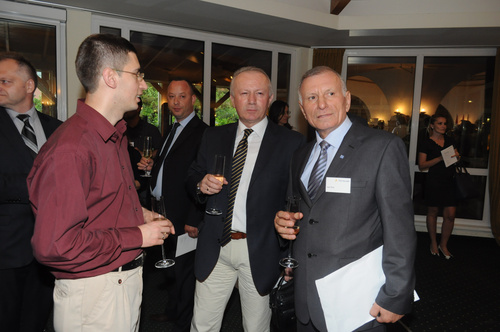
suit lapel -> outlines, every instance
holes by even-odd
[[[293,174],[294,178],[296,175],[298,178],[298,189],[300,193],[300,195],[304,198],[304,202],[310,207],[312,204],[312,202],[306,189],[306,188],[302,182],[301,177],[303,173],[308,161],[313,149],[316,142],[317,141],[311,141],[303,151],[301,155],[298,156],[297,160],[300,160],[300,164],[296,167],[298,167],[297,175]]]
[[[8,114],[6,109],[2,107],[0,110],[0,121],[2,129],[2,132],[4,132],[6,140],[10,146],[17,147],[19,148],[21,155],[24,164],[32,165],[33,161],[33,157],[32,157],[19,132],[17,128]]]
[[[348,163],[356,149],[361,143],[360,136],[362,136],[362,132],[357,124],[353,123],[350,129],[346,134],[331,163],[329,167],[326,171],[322,182],[319,188],[314,201],[318,200],[325,192],[326,186],[326,177],[336,177]]]
[[[273,152],[276,145],[271,143],[275,142],[275,138],[276,132],[271,121],[268,121],[268,124],[262,140],[258,155],[254,167],[249,185],[249,189],[258,177],[259,174],[266,168],[269,161],[273,159]]]
[[[170,150],[165,159],[169,159],[169,157],[182,143],[184,141],[190,136],[196,126],[196,120],[198,119],[195,114],[195,117],[189,121],[187,125],[181,132],[173,144]],[[170,126],[169,135],[172,128]],[[168,134],[167,137],[168,139]]]

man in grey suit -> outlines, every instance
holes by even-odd
[[[279,260],[284,255],[273,227],[274,214],[284,207],[290,160],[294,151],[304,143],[304,137],[298,133],[268,121],[266,114],[273,95],[270,80],[264,71],[255,67],[244,67],[235,72],[230,88],[231,98],[239,116],[239,122],[220,127],[206,128],[198,155],[190,170],[187,182],[188,189],[200,201],[207,201],[207,208],[216,207],[222,211],[221,215],[205,215],[204,221],[200,223],[195,265],[196,285],[194,315],[190,331],[220,331],[225,307],[237,280],[242,304],[243,324],[245,331],[258,332],[269,331],[271,315],[268,296],[280,273]],[[226,162],[223,183],[213,176],[215,154],[226,156]]]
[[[34,258],[30,241],[33,233],[35,219],[29,201],[26,179],[38,150],[62,122],[36,110],[33,101],[34,94],[37,87],[37,77],[35,68],[23,57],[14,53],[0,53],[0,156],[0,225],[0,329],[4,331],[42,331],[46,325],[52,306],[52,298],[53,278],[46,268],[41,266]],[[24,136],[27,130],[31,139]]]
[[[299,262],[299,267],[294,271],[295,285],[295,304],[298,321],[298,331],[327,331],[325,317],[315,282],[383,245],[382,268],[386,281],[379,291],[369,312],[375,319],[362,326],[358,330],[385,331],[385,325],[379,323],[395,322],[412,308],[415,281],[414,264],[416,244],[408,162],[404,143],[396,136],[380,130],[371,129],[349,120],[347,116],[350,106],[350,94],[339,74],[327,67],[317,67],[306,72],[302,78],[299,90],[300,107],[306,119],[316,130],[316,140],[296,152],[292,161],[289,191],[302,198],[301,213],[277,212],[275,219],[275,228],[284,239],[295,240],[294,256]],[[296,220],[300,220],[300,232],[296,237],[291,228]],[[337,180],[343,181],[344,186],[339,188],[329,184]]]

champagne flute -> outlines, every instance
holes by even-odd
[[[223,183],[224,178],[225,162],[225,156],[223,155],[215,155],[214,162],[214,170],[212,174],[216,179]],[[216,207],[216,195],[213,200],[213,206],[207,209],[206,212],[207,214],[216,216],[222,214],[222,211]]]
[[[166,212],[164,202],[164,197],[162,196],[158,199],[153,196],[152,201],[151,209],[153,213],[153,221],[166,220],[165,213]],[[162,243],[161,247],[162,259],[155,263],[155,268],[167,268],[174,265],[175,261],[172,259],[166,259],[164,246]]]
[[[153,150],[152,145],[152,138],[151,136],[147,136],[144,138],[143,153],[143,157],[147,159],[148,159],[152,158],[152,154]],[[145,170],[145,173],[142,175],[140,176],[145,177],[151,177],[151,171],[149,170]]]
[[[289,249],[288,256],[280,260],[279,264],[283,267],[288,268],[295,268],[299,265],[297,260],[292,257],[292,250],[294,241],[290,239],[289,244]],[[289,212],[300,212],[300,203],[301,199],[300,197],[292,196],[293,197],[288,197],[287,202],[287,206],[286,210]],[[294,234],[297,235],[301,227],[298,224],[299,220],[296,220],[294,226],[290,227],[294,229]]]

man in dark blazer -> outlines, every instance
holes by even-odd
[[[278,239],[273,228],[274,214],[285,205],[289,163],[293,152],[305,142],[304,136],[268,121],[266,113],[273,96],[270,80],[263,70],[253,67],[244,67],[234,73],[230,88],[231,100],[239,116],[238,123],[218,127],[208,128],[205,132],[197,158],[190,169],[187,186],[200,201],[206,201],[207,208],[216,207],[222,211],[221,215],[206,215],[199,227],[199,234],[195,265],[196,285],[195,307],[191,331],[219,331],[225,307],[237,280],[242,306],[244,331],[270,331],[270,313],[268,295],[280,274],[279,260],[285,254],[280,248]],[[240,180],[236,190],[234,204],[230,209],[230,188],[235,177],[232,173],[233,156],[238,154],[238,145],[244,141],[245,131],[249,132],[248,147]],[[212,175],[215,154],[226,156],[226,163],[223,184]],[[228,226],[228,243],[224,243],[224,226],[228,220],[229,210],[233,211],[232,224]]]
[[[276,229],[284,239],[295,240],[294,255],[300,266],[294,271],[295,285],[295,305],[298,322],[298,331],[328,331],[315,282],[383,245],[382,268],[386,281],[379,291],[369,312],[375,319],[362,326],[359,330],[383,331],[386,327],[380,323],[395,322],[411,309],[415,282],[414,263],[416,245],[408,161],[404,143],[396,136],[380,130],[371,129],[349,120],[346,114],[350,106],[350,94],[340,76],[329,67],[316,67],[305,73],[299,86],[300,106],[306,119],[316,130],[316,140],[296,152],[292,161],[289,191],[302,199],[301,213],[290,213],[281,211],[276,215],[275,224]],[[296,237],[290,228],[299,219],[300,231]],[[343,186],[336,186],[333,181],[343,181]],[[323,166],[323,171],[316,167],[316,163]],[[326,153],[322,164],[323,148]]]
[[[36,152],[28,147],[23,140],[22,132],[25,124],[17,115],[30,115],[28,121],[36,136],[35,149],[39,149],[62,122],[35,110],[33,102],[33,98],[37,85],[36,69],[23,57],[13,53],[0,53],[0,156],[0,234],[0,329],[7,331],[43,331],[52,307],[53,276],[33,258],[31,242],[35,219],[29,201],[26,180],[33,163]]]
[[[195,239],[198,235],[198,224],[203,219],[204,209],[186,190],[185,181],[189,167],[196,157],[203,133],[208,126],[198,118],[193,108],[196,100],[192,84],[184,79],[172,80],[167,89],[168,108],[177,121],[169,128],[164,145],[160,151],[152,171],[151,191],[153,196],[157,198],[163,197],[166,210],[166,216],[173,222],[177,234],[168,238],[165,243],[165,247],[169,256],[174,257],[178,236],[186,234]],[[175,265],[165,271],[170,277],[167,282],[168,302],[165,314],[152,315],[151,319],[159,321],[175,321],[175,331],[189,331],[193,309],[195,284],[194,267],[194,260],[195,252],[193,251],[175,258]],[[143,159],[143,163],[147,161]]]

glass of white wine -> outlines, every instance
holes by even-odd
[[[289,249],[288,256],[280,260],[279,264],[286,268],[295,268],[299,265],[296,259],[292,257],[292,252],[294,240],[289,240]],[[287,206],[286,210],[289,212],[300,212],[300,205],[301,197],[292,196],[287,198]],[[294,234],[296,235],[299,233],[300,227],[298,224],[299,220],[295,220],[295,225],[290,228],[294,228]]]
[[[215,155],[214,160],[214,170],[212,174],[216,179],[223,183],[224,178],[225,164],[225,156],[223,155]],[[207,214],[212,215],[221,215],[222,211],[216,207],[216,197],[217,199],[216,195],[213,200],[213,204],[212,207],[208,208],[206,211]]]
[[[151,203],[151,210],[153,214],[153,221],[166,220],[166,211],[164,202],[164,198],[163,196],[158,199],[153,196]],[[165,253],[164,245],[162,243],[161,247],[162,259],[156,262],[155,265],[156,268],[167,268],[173,266],[176,262],[172,259],[167,259]]]
[[[153,150],[152,143],[152,138],[151,136],[147,136],[144,138],[143,153],[143,157],[147,159],[153,158],[152,157]],[[146,170],[144,174],[140,175],[143,177],[151,177],[151,170]]]

